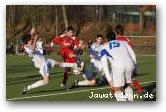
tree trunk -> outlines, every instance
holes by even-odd
[[[55,23],[56,31],[56,35],[58,35],[58,8],[59,7],[55,6],[55,15],[56,13],[55,21],[56,19]]]
[[[102,7],[103,9],[102,5],[99,5],[99,21],[98,19],[99,25],[99,29],[101,29],[101,25],[102,13],[103,10]]]
[[[62,5],[62,9],[63,17],[66,29],[68,26],[68,22],[67,18],[65,5]]]
[[[139,14],[139,29],[141,33],[143,30],[143,11],[140,11]]]

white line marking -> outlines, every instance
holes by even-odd
[[[94,89],[90,89],[86,90],[88,89],[79,91],[66,92],[64,93],[63,91],[63,93],[49,94],[43,95],[33,96],[25,97],[15,98],[7,99],[8,101],[17,100],[25,99],[36,98],[40,97],[53,96],[61,95],[65,94],[76,93],[88,91],[97,90],[111,88],[109,87],[105,87],[101,88]],[[155,82],[157,81],[149,81],[147,82],[143,82],[139,84],[145,84]]]

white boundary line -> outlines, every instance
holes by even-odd
[[[65,92],[61,93],[51,94],[42,95],[34,96],[22,97],[16,98],[6,99],[9,101],[18,100],[25,99],[36,98],[40,97],[53,96],[61,95],[66,94],[74,93],[78,93],[88,91],[97,90],[111,88],[109,87],[105,87],[101,88],[93,89],[88,89],[79,91]],[[143,82],[139,84],[145,84],[155,82],[157,81],[149,81],[147,82]]]

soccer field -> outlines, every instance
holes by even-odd
[[[115,101],[115,98],[106,97],[102,98],[98,98],[96,94],[95,97],[91,98],[91,93],[97,94],[97,93],[102,95],[105,94],[109,94],[110,90],[108,85],[96,87],[79,87],[71,89],[67,91],[60,87],[60,83],[62,82],[63,76],[63,69],[58,67],[51,69],[50,74],[50,82],[48,85],[37,88],[30,91],[26,94],[22,96],[21,92],[23,88],[26,84],[31,84],[37,81],[41,78],[41,76],[38,72],[38,69],[34,68],[33,63],[27,56],[6,55],[6,100],[8,101],[12,100],[21,101]],[[147,56],[137,56],[138,68],[138,73],[136,77],[136,79],[138,79],[140,83],[147,91],[146,97],[138,94],[136,90],[134,88],[134,93],[139,95],[139,96],[139,98],[135,98],[136,101],[143,101],[156,100],[156,56],[151,55]],[[78,79],[79,80],[83,80],[82,76],[78,76],[71,74],[68,81],[68,85],[72,85],[74,81],[74,80]],[[89,62],[89,58],[86,54],[82,57],[86,57],[83,60],[87,63]],[[59,57],[55,56],[47,56],[53,59],[59,60],[59,59],[63,60]],[[153,97],[147,98],[147,97],[150,93],[154,96]]]

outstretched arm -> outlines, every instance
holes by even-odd
[[[62,38],[59,36],[55,37],[51,40],[51,46],[53,46],[53,44],[58,44],[59,46],[62,42]]]

